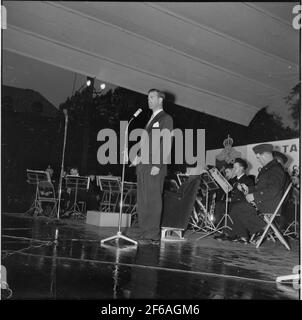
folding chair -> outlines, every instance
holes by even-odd
[[[47,181],[43,181],[38,183],[37,201],[38,201],[40,207],[44,215],[46,215],[44,210],[42,206],[43,203],[50,203],[53,205],[49,214],[48,213],[49,218],[54,216],[56,212],[58,199],[56,198],[55,193],[54,187],[52,183]]]
[[[256,244],[256,248],[258,248],[262,243],[270,228],[274,231],[273,232],[282,244],[289,250],[290,250],[290,248],[287,242],[284,238],[282,234],[273,223],[276,216],[277,216],[278,212],[287,196],[292,186],[292,183],[290,183],[285,192],[278,205],[273,213],[264,213],[264,220],[267,224],[264,231],[259,239]]]

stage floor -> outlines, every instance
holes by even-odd
[[[299,264],[299,240],[290,240],[292,251],[288,250],[278,242],[267,241],[257,250],[254,245],[217,241],[211,236],[201,239],[202,234],[187,231],[185,235],[186,241],[172,242],[162,242],[158,245],[153,244],[133,246],[121,242],[119,246],[114,245],[100,246],[100,240],[116,234],[118,228],[99,227],[86,224],[85,221],[63,220],[58,224],[44,217],[33,219],[22,214],[2,213],[1,219],[2,249],[2,265],[6,267],[8,284],[12,291],[12,299],[94,299],[98,300],[109,299],[192,299],[196,300],[209,299],[299,299],[299,291],[291,285],[281,285],[274,282],[277,276],[292,274],[294,266]],[[135,227],[124,230],[129,238],[135,238],[138,231]],[[58,240],[55,244],[56,235]]]

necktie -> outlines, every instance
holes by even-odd
[[[153,113],[147,124],[145,128],[147,129],[152,121],[154,117]]]

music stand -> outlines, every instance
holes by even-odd
[[[204,184],[210,182],[209,177],[210,175],[211,180],[214,182],[218,190],[218,184],[226,194],[225,211],[224,215],[216,226],[216,227],[212,228],[212,231],[201,237],[196,240],[200,239],[208,236],[219,231],[224,228],[231,228],[227,226],[227,221],[228,217],[231,221],[233,224],[233,222],[228,213],[228,192],[232,190],[233,189],[231,185],[228,182],[222,175],[218,170],[218,169],[214,167],[209,170],[208,175],[205,173],[202,174],[205,178]],[[223,226],[219,228],[219,227],[222,222],[223,221],[224,221],[224,225]],[[212,189],[215,185],[211,185]]]
[[[137,184],[134,182],[126,182],[125,180],[124,185],[124,199],[123,201],[125,209],[124,213],[130,213],[132,216],[134,213],[136,202],[136,198]]]
[[[206,190],[206,205],[205,207],[207,213],[208,211],[208,205],[209,191],[213,191],[219,189],[219,187],[213,179],[209,173],[209,172],[206,171],[201,174],[201,185],[205,186]]]
[[[294,238],[298,238],[299,237],[299,233],[298,231],[299,225],[297,213],[298,209],[298,200],[299,194],[293,194],[294,202],[294,220],[291,222],[283,233],[283,237],[284,236],[292,237],[292,234]]]
[[[199,217],[198,220],[198,225],[195,223],[191,224],[198,229],[196,230],[198,231],[202,230],[208,233],[208,229],[213,230],[215,228],[208,211],[209,193],[211,191],[213,191],[219,189],[218,185],[216,183],[207,171],[203,171],[201,175],[201,187],[203,186],[206,190],[206,200],[205,207],[203,204],[201,200],[197,195],[197,197],[195,202],[199,208],[200,211],[198,213],[196,212],[197,217],[201,216],[202,218],[202,223],[203,224],[199,225]]]
[[[28,210],[24,213],[27,214],[31,211],[33,210],[34,214],[32,215],[35,217],[43,211],[40,201],[38,199],[38,186],[40,182],[50,182],[50,177],[49,172],[45,171],[32,170],[28,169],[27,170],[27,181],[29,184],[36,185],[36,189],[34,202],[32,204],[29,210]]]
[[[202,221],[200,225],[194,226],[198,228],[198,231],[201,230],[205,232],[206,233],[212,233],[212,231],[216,231],[216,228],[214,224],[213,219],[212,213],[207,211],[202,203],[201,198],[200,200],[197,196],[196,201],[196,202],[199,207],[201,211],[202,212],[198,214],[201,215],[202,219]]]
[[[117,204],[119,199],[121,187],[120,177],[106,176],[97,176],[97,184],[100,188],[100,189],[103,193],[100,207],[100,211],[105,212],[116,212]]]
[[[74,201],[74,202],[70,210],[67,211],[66,214],[70,213],[73,217],[78,218],[85,218],[79,207],[77,203],[77,198],[78,190],[88,190],[89,188],[90,181],[90,177],[78,176],[67,175],[65,178],[66,182],[66,188],[69,188],[75,192]]]
[[[228,214],[228,195],[229,193],[233,188],[229,183],[223,176],[216,167],[213,168],[209,170],[210,173],[213,178],[226,194],[225,207],[225,213],[217,225],[217,231],[223,228],[227,228],[231,229],[231,228],[227,226],[227,219],[231,219],[229,220],[233,223],[232,219],[231,218]],[[224,221],[224,225],[220,228],[218,228],[222,221]]]

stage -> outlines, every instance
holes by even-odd
[[[299,299],[299,291],[291,285],[280,285],[275,282],[277,276],[291,275],[294,266],[299,264],[299,240],[290,240],[291,252],[278,242],[267,241],[257,250],[254,245],[229,242],[219,242],[211,236],[197,240],[203,234],[186,231],[185,235],[186,241],[170,242],[162,242],[158,245],[151,244],[134,246],[121,242],[118,248],[114,245],[100,246],[100,240],[117,233],[117,228],[93,226],[79,220],[61,220],[57,223],[45,217],[32,218],[21,213],[2,213],[1,233],[2,237],[2,264],[7,269],[7,282],[12,292],[11,300],[36,299],[100,300],[107,299],[173,299],[177,300],[230,299],[286,299],[295,300]],[[122,231],[133,240],[139,231],[133,227]]]

